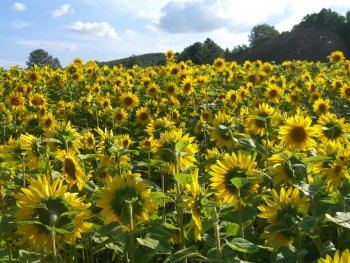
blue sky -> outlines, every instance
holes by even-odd
[[[170,49],[180,52],[186,47],[198,41],[203,42],[208,36],[222,47],[231,49],[240,44],[248,44],[248,35],[253,26],[264,23],[274,26],[280,32],[289,30],[307,14],[318,12],[323,8],[329,8],[344,16],[350,8],[350,0],[196,0],[22,0],[16,1],[6,0],[0,0],[0,67],[8,68],[12,65],[26,66],[26,61],[30,52],[36,49],[41,48],[60,60],[62,66],[66,66],[78,57],[86,61],[90,60],[107,61],[145,53],[160,52],[165,52]]]

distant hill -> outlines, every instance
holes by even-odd
[[[165,54],[163,53],[147,53],[149,54],[137,55],[133,55],[129,57],[115,60],[106,62],[98,62],[96,63],[100,66],[107,65],[111,67],[121,64],[125,67],[129,68],[136,64],[142,67],[152,66],[157,65],[164,65],[165,63]]]

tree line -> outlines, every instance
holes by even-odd
[[[265,23],[257,25],[252,28],[248,37],[249,45],[238,45],[231,50],[227,48],[223,49],[211,39],[207,38],[204,42],[197,42],[187,47],[181,52],[176,54],[177,62],[190,60],[195,64],[211,64],[217,57],[222,57],[229,61],[239,60],[241,58],[247,58],[246,54],[252,53],[261,46],[271,43],[276,39],[305,28],[314,28],[326,32],[331,32],[335,34],[350,47],[350,10],[343,16],[329,9],[323,9],[318,13],[310,14],[305,16],[299,24],[295,25],[290,32],[284,32],[280,33],[275,27]],[[112,66],[120,64],[126,67],[131,67],[134,65],[144,66],[159,65],[165,65],[164,53],[151,53],[138,56],[133,55],[127,58],[120,59],[107,62],[97,62],[98,66],[107,65]],[[58,58],[54,58],[41,48],[30,52],[27,63],[28,68],[32,67],[35,63],[39,66],[43,66],[47,65],[54,68],[62,67]],[[255,59],[260,59],[255,53]],[[350,48],[348,51],[350,55]]]

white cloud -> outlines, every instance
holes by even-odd
[[[26,5],[22,3],[16,2],[13,4],[13,9],[17,11],[22,11],[26,10]]]
[[[23,21],[14,21],[10,23],[10,26],[14,29],[20,29],[29,27],[35,24],[32,23]]]
[[[89,23],[90,22],[84,23],[80,21],[77,21],[68,26],[67,29],[68,29],[74,32],[85,35],[89,35],[101,37],[109,37],[113,39],[118,39],[118,36],[114,28],[106,22],[103,22],[99,23],[95,22]]]
[[[14,42],[16,43],[15,44],[24,46],[37,48],[50,49],[61,50],[68,51],[72,51],[76,49],[77,49],[77,44],[69,42],[65,42],[48,40],[18,40]]]
[[[70,4],[65,4],[63,5],[59,8],[52,11],[51,12],[52,17],[59,17],[69,13],[73,13],[74,11],[74,10]]]
[[[4,69],[8,69],[12,66],[18,66],[23,68],[24,66],[25,68],[25,64],[23,62],[11,60],[3,59],[0,58],[0,67],[3,67]]]

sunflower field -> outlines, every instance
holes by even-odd
[[[84,262],[89,263],[132,262],[350,262],[350,63],[339,50],[332,52],[327,63],[300,61],[288,61],[278,64],[256,61],[247,61],[241,64],[218,58],[210,65],[195,65],[190,62],[177,62],[172,50],[165,53],[166,65],[142,68],[137,66],[131,68],[99,66],[94,62],[77,59],[63,69],[53,69],[46,67],[0,69],[0,262]]]

